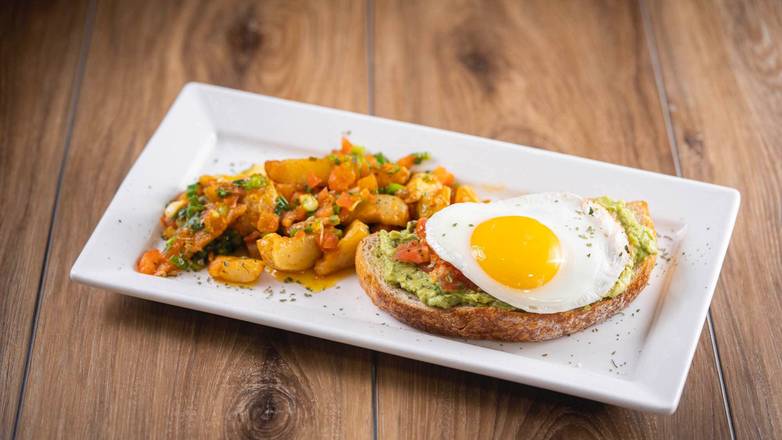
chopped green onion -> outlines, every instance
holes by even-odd
[[[312,195],[308,194],[304,194],[299,196],[299,203],[306,211],[311,212],[317,210],[319,205],[317,199]]]
[[[357,145],[353,145],[350,153],[354,155],[362,155],[362,156],[366,153],[366,149],[362,146]]]
[[[261,174],[254,174],[246,179],[241,179],[234,181],[234,184],[243,188],[246,190],[252,190],[264,187],[267,183],[266,177]]]
[[[224,198],[231,194],[232,193],[224,188],[221,187],[217,189],[217,194],[220,198]]]
[[[414,164],[418,165],[419,164],[426,160],[429,160],[431,157],[430,153],[426,152],[420,152],[418,153],[413,153],[414,160]]]
[[[188,264],[186,260],[180,255],[176,255],[169,258],[169,261],[180,270],[186,270],[188,266]]]
[[[390,183],[390,184],[383,188],[382,187],[380,193],[393,195],[395,194],[399,191],[404,188],[404,186],[400,184],[396,183]]]
[[[377,163],[381,165],[390,161],[388,159],[383,153],[377,153],[372,156],[376,159]]]
[[[165,241],[165,251],[167,251],[173,245],[176,240],[176,237],[172,237]]]

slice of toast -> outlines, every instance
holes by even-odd
[[[631,303],[646,285],[656,261],[656,255],[650,255],[637,265],[632,280],[625,291],[614,297],[600,300],[587,307],[551,314],[540,314],[489,307],[460,306],[444,309],[426,306],[412,293],[386,282],[382,273],[382,265],[376,251],[379,241],[378,233],[365,238],[360,244],[356,256],[356,269],[361,285],[376,306],[389,313],[401,322],[428,332],[470,339],[483,339],[519,342],[548,340],[577,332],[608,319]],[[641,223],[654,231],[654,226],[649,214],[647,203],[641,201],[626,203]]]

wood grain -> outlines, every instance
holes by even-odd
[[[68,2],[13,1],[4,3],[0,13],[0,206],[4,207],[0,226],[0,305],[0,438],[11,438],[24,371],[41,272],[43,268],[52,211],[59,172],[65,144],[73,81],[77,68],[86,10],[84,1]]]
[[[671,174],[675,173],[639,9],[630,3],[528,1],[524,2],[421,2],[378,0],[374,15],[374,40],[375,100],[378,115],[417,122]],[[701,339],[679,409],[673,417],[647,415],[528,387],[383,355],[379,356],[377,371],[378,429],[380,438],[646,438],[728,438],[729,434],[708,332]]]
[[[737,187],[742,193],[742,205],[712,307],[717,338],[724,367],[724,374],[737,438],[778,438],[782,429],[782,349],[779,343],[782,333],[779,317],[782,313],[782,179],[782,33],[782,3],[775,1],[740,2],[672,1],[650,1],[650,13],[659,52],[674,130],[684,176]]]
[[[364,3],[279,1],[176,2],[151,0],[134,2],[108,1],[98,3],[84,81],[54,229],[51,263],[46,274],[39,325],[20,425],[20,438],[223,438],[295,437],[368,438],[372,433],[370,359],[367,351],[201,313],[138,300],[74,284],[68,280],[69,269],[126,172],[186,81],[197,80],[358,111],[366,111],[367,92]]]

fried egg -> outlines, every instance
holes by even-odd
[[[522,310],[535,313],[557,313],[585,306],[599,300],[611,290],[630,261],[627,235],[621,224],[602,206],[592,201],[570,193],[537,193],[489,203],[460,203],[451,205],[435,213],[426,223],[427,242],[439,257],[455,266],[472,282],[491,296]]]

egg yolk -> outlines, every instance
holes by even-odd
[[[549,228],[533,218],[522,216],[503,216],[493,218],[477,225],[471,236],[471,247],[473,255],[482,269],[493,279],[512,288],[530,290],[542,286],[552,279],[557,272],[562,261],[559,239]]]

